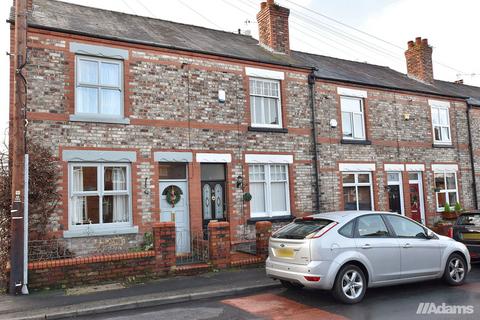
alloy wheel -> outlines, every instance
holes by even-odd
[[[451,259],[449,263],[448,270],[450,276],[453,281],[458,282],[462,281],[465,275],[465,270],[464,263],[461,258],[454,257],[456,258]]]
[[[358,272],[354,270],[349,270],[343,275],[342,282],[342,289],[345,295],[350,299],[355,299],[359,297],[362,293],[363,288],[364,284],[362,278]]]

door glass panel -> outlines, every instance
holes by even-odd
[[[399,173],[388,173],[388,182],[399,182]]]
[[[215,194],[215,218],[218,219],[222,219],[223,217],[224,208],[223,199],[223,188],[220,184],[216,184],[214,188]]]
[[[409,176],[409,180],[415,181],[419,180],[418,173],[409,173],[408,176]]]
[[[362,216],[358,218],[357,226],[358,232],[361,237],[384,237],[388,235],[388,231],[382,219],[379,215],[368,215],[366,216]]]
[[[203,188],[203,213],[204,219],[212,219],[212,218],[211,211],[212,213],[211,206],[211,198],[212,194],[211,193],[211,189],[210,185],[206,184],[205,184]]]
[[[395,233],[399,237],[410,237],[425,238],[425,229],[417,224],[406,219],[398,216],[385,215],[389,221],[393,228]]]
[[[370,210],[372,209],[371,196],[371,190],[370,186],[359,186],[358,189],[358,194],[359,210]]]
[[[420,203],[420,196],[419,191],[420,193],[419,185],[417,184],[411,184],[409,185],[410,195],[410,206],[412,217],[412,219],[416,220],[417,222],[421,222]]]
[[[357,210],[357,205],[356,192],[355,187],[345,187],[343,188],[344,200],[344,206],[345,210]]]
[[[159,165],[159,178],[160,180],[164,180],[175,179],[182,180],[186,179],[186,164],[184,163],[179,162],[179,163],[174,162],[170,163],[166,162],[160,162]]]
[[[391,185],[389,186],[388,186],[389,206],[389,211],[392,212],[401,213],[401,203],[400,186],[396,185]]]
[[[201,180],[204,181],[224,181],[225,179],[225,168],[224,164],[202,164],[201,167]]]

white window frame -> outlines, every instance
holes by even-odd
[[[76,55],[75,64],[75,115],[88,117],[90,118],[111,119],[124,118],[124,75],[123,60],[103,58],[90,56],[80,55]],[[78,87],[95,88],[98,90],[97,99],[97,104],[98,112],[96,113],[79,112],[77,104]],[[105,114],[101,113],[101,98],[100,89],[120,90],[120,114],[116,115]],[[94,85],[89,83],[81,83],[79,79],[79,64],[80,60],[89,61],[93,61],[98,63],[98,84]],[[103,62],[113,64],[117,64],[119,67],[119,86],[112,86],[104,85],[100,84],[100,64]]]
[[[341,95],[340,98],[340,102],[342,130],[342,139],[347,140],[353,140],[362,141],[366,140],[365,111],[364,102],[364,98],[360,97]],[[343,102],[342,104],[343,99],[347,99],[352,100],[359,101],[360,103],[361,112],[357,112],[345,111],[343,109]],[[348,137],[344,135],[343,120],[343,113],[349,113],[350,121],[351,119],[352,133],[352,137]],[[356,114],[361,115],[362,121],[362,125],[363,137],[355,137],[355,133],[354,116]]]
[[[451,204],[449,198],[448,194],[451,193],[455,193],[456,195],[457,202],[459,202],[458,181],[458,177],[457,172],[446,170],[442,171],[434,171],[434,181],[433,181],[435,189],[436,189],[436,185],[435,178],[436,175],[443,174],[444,183],[446,188],[439,191],[435,191],[436,206],[437,212],[442,212],[444,211],[444,207],[439,207],[438,195],[441,193],[447,194],[445,196],[446,203],[447,203],[452,207],[456,204]],[[448,189],[448,187],[446,177],[447,174],[454,174],[455,180],[455,189]]]
[[[265,179],[263,181],[259,181],[251,180],[249,174],[249,184],[253,182],[256,183],[263,183],[264,190],[264,194],[265,212],[254,212],[252,206],[252,201],[250,207],[250,218],[257,218],[264,217],[266,218],[278,216],[285,216],[291,214],[290,207],[290,190],[289,171],[289,167],[287,164],[275,163],[266,163],[258,164],[260,163],[249,164],[249,173],[252,166],[263,166],[264,168]],[[285,193],[286,197],[285,201],[286,207],[286,211],[272,211],[271,194],[271,166],[276,166],[274,165],[283,166],[286,168],[286,180],[281,181],[285,184]],[[276,182],[281,182],[279,181],[273,181]],[[256,196],[252,194],[253,197]]]
[[[131,166],[127,163],[114,163],[78,162],[72,162],[68,164],[68,217],[69,231],[83,231],[90,230],[96,232],[103,231],[107,231],[124,227],[130,227],[133,225],[132,204],[131,175]],[[73,216],[72,200],[74,196],[99,196],[99,224],[87,224],[79,225],[73,224],[72,218]],[[102,203],[103,197],[110,195],[127,195],[128,197],[127,213],[128,221],[126,222],[121,222],[103,223],[103,207]],[[73,192],[73,167],[97,167],[97,191],[87,191]],[[104,190],[104,167],[126,167],[126,184],[127,190],[123,191]]]
[[[257,77],[249,77],[249,89],[250,109],[251,125],[252,127],[269,128],[283,128],[282,109],[281,88],[281,84],[280,80],[263,78]],[[255,97],[268,98],[272,98],[277,99],[277,106],[278,124],[274,124],[256,123],[253,122],[254,114],[254,108],[252,104],[251,96]],[[250,88],[251,81],[259,81],[273,83],[278,85],[278,97],[272,96],[254,94]],[[263,118],[265,106],[264,101],[262,98],[262,116]]]
[[[342,196],[344,196],[344,187],[355,187],[356,199],[356,208],[358,208],[354,211],[359,211],[358,187],[365,186],[369,186],[370,188],[371,210],[374,210],[373,184],[373,177],[372,172],[356,172],[344,171],[346,172],[341,172],[342,190]],[[343,183],[343,175],[347,175],[349,174],[353,174],[354,176],[354,182],[352,183]],[[369,183],[363,183],[365,182],[359,183],[358,180],[358,176],[361,174],[368,174],[369,176]]]
[[[451,129],[450,118],[449,107],[445,105],[432,104],[430,105],[431,109],[432,129],[432,133],[434,144],[443,145],[451,145],[452,143]],[[433,117],[434,110],[437,110],[438,112],[442,111],[446,111],[447,115],[447,126],[439,124],[435,124],[434,121],[434,115]],[[440,128],[440,133],[443,139],[442,128],[447,128],[449,138],[447,139],[437,140],[435,136],[435,130],[436,126]]]

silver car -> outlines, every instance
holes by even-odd
[[[368,287],[374,287],[399,284],[441,278],[450,285],[458,286],[464,283],[466,275],[471,270],[469,253],[465,245],[450,238],[436,234],[422,225],[408,218],[394,213],[367,211],[347,211],[321,214],[300,218],[280,229],[271,236],[269,243],[269,256],[266,262],[266,272],[269,277],[280,280],[283,285],[288,288],[303,287],[331,290],[335,298],[345,303],[356,303],[362,300]]]

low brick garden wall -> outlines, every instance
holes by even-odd
[[[175,240],[175,224],[171,222],[164,222],[153,225],[154,250],[139,252],[134,252],[52,260],[29,263],[29,289],[62,288],[93,284],[112,281],[123,281],[131,278],[136,280],[141,279],[162,277],[175,274],[192,274],[230,267],[244,266],[250,264],[257,264],[263,262],[268,252],[268,238],[271,232],[271,222],[261,222],[257,227],[257,251],[259,255],[238,260],[238,256],[231,253],[229,222],[212,222],[208,225],[209,237],[209,259],[208,264],[176,267]]]

